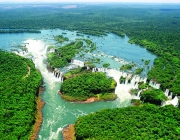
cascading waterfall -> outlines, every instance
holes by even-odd
[[[115,90],[115,92],[122,102],[123,101],[127,99],[130,100],[133,98],[134,99],[140,99],[140,95],[142,91],[147,90],[145,89],[138,91],[138,93],[136,97],[131,96],[129,92],[132,89],[138,89],[138,84],[139,82],[143,82],[146,83],[147,79],[148,78],[144,78],[137,75],[132,76],[134,75],[125,72],[114,69],[110,69],[96,68],[92,68],[92,72],[106,72],[108,76],[113,77],[116,82],[117,82],[117,86]],[[172,91],[169,96],[169,89],[165,89],[167,90],[163,93],[170,99],[172,99],[171,101],[166,102],[165,104],[172,104],[176,106],[177,106],[178,102],[177,98],[175,97],[173,100],[172,98]],[[157,89],[161,88],[160,87],[160,84],[157,83],[151,80],[150,79],[149,85]],[[120,83],[119,81],[120,77],[125,77],[125,79],[124,83]]]
[[[59,81],[62,82],[63,82],[64,78],[63,77],[63,73],[59,71],[61,70],[58,70],[56,67],[53,72],[55,77],[61,80]]]
[[[162,102],[162,106],[169,105],[171,104],[172,105],[176,107],[179,105],[178,97],[176,95],[173,99]]]
[[[141,95],[142,90],[140,90],[137,95],[137,97],[141,98],[140,97],[140,93]]]
[[[165,96],[168,97],[169,100],[162,102],[162,106],[169,105],[171,104],[177,107],[179,104],[178,98],[176,95],[172,100],[173,95],[172,91],[171,93],[169,89],[166,89],[164,93]]]
[[[149,85],[157,89],[161,88],[160,87],[160,84],[155,82],[152,80],[150,80]]]
[[[72,64],[82,67],[84,66],[84,62],[79,60],[76,60],[72,59],[71,61],[71,65]]]
[[[168,96],[169,94],[169,89],[166,89],[165,93],[164,91],[165,96],[169,97]]]
[[[172,99],[173,92],[172,94],[172,91],[168,97],[170,99]]]
[[[120,71],[113,69],[108,69],[107,71],[107,75],[114,78],[114,79],[117,83],[117,88],[116,86],[115,92],[122,102],[125,100],[130,100],[136,98],[134,99],[139,99],[139,94],[137,98],[137,95],[136,97],[131,95],[129,92],[132,88],[134,89],[138,89],[138,82],[142,81],[146,81],[146,78],[140,78],[140,77],[136,75],[132,77],[132,74],[130,74]],[[126,75],[126,80],[125,84],[121,83],[123,84],[119,83],[119,80],[121,76],[125,77]],[[129,84],[128,81],[130,79],[131,77],[131,80]],[[139,93],[140,95],[140,92]]]

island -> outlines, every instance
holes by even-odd
[[[55,41],[59,42],[57,43],[62,43],[66,41],[69,41],[69,38],[67,37],[62,36],[64,35],[58,35],[54,37]]]
[[[60,94],[63,99],[67,101],[83,103],[88,103],[96,101],[105,101],[114,100],[118,97],[117,96],[114,92],[115,91],[116,83],[112,78],[106,76],[105,73],[99,72],[94,72],[94,73],[88,70],[83,70],[83,68],[79,68],[71,71],[64,75],[65,79],[66,80],[62,83],[59,94]]]

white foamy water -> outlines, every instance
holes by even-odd
[[[107,75],[111,77],[113,77],[113,78],[117,83],[117,85],[115,89],[115,94],[117,94],[117,95],[120,100],[120,102],[122,102],[136,98],[138,97],[136,97],[131,95],[129,91],[133,88],[137,88],[133,85],[131,84],[120,84],[119,81],[121,74],[122,76],[121,72],[113,69],[111,69],[107,71]]]
[[[33,61],[36,67],[37,68],[39,69],[44,78],[46,78],[48,80],[49,84],[53,86],[54,85],[54,81],[59,81],[61,80],[53,76],[53,73],[48,72],[48,70],[46,68],[46,64],[44,62],[47,58],[46,54],[48,46],[49,45],[46,45],[43,41],[39,40],[27,40],[23,43],[27,43],[26,48],[27,46],[28,52],[29,53],[33,55]]]

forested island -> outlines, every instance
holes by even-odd
[[[83,102],[83,101],[88,102],[100,101],[101,100],[105,101],[112,100],[116,99],[117,95],[113,92],[115,92],[116,83],[112,78],[108,78],[105,74],[100,72],[94,73],[90,71],[84,70],[81,69],[83,68],[78,68],[80,69],[73,70],[69,72],[65,75],[67,79],[62,83],[60,91],[60,94],[62,98],[68,101]]]
[[[36,134],[39,132],[40,126],[42,122],[42,118],[38,118],[41,116],[37,116],[37,113],[41,112],[41,109],[43,105],[39,96],[39,88],[42,83],[42,79],[41,75],[39,71],[35,69],[33,62],[28,59],[19,56],[8,52],[4,52],[0,50],[0,87],[1,95],[0,93],[1,102],[0,109],[1,107],[0,118],[0,127],[1,125],[0,134],[0,139],[21,139],[36,138]],[[39,124],[34,125],[37,120]],[[40,108],[36,104],[39,103]],[[40,110],[37,110],[38,107]]]
[[[66,41],[69,41],[69,38],[65,37],[62,35],[58,35],[53,38],[59,43],[62,43]]]

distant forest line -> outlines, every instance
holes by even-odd
[[[46,6],[42,6],[38,5],[35,6],[27,5],[22,8],[16,8],[16,5],[14,5],[10,8],[7,9],[3,8],[0,9],[0,20],[1,18],[0,27],[2,29],[37,29],[35,30],[44,29],[52,29],[57,28],[71,30],[77,30],[83,33],[91,35],[98,35],[96,36],[104,35],[110,32],[114,33],[122,37],[126,34],[130,38],[129,42],[132,43],[138,44],[145,47],[150,51],[157,55],[159,57],[155,59],[154,66],[148,75],[148,80],[152,79],[157,82],[161,83],[161,89],[166,90],[164,89],[168,88],[174,93],[180,95],[180,43],[179,39],[180,33],[180,5],[134,5],[130,4],[128,5],[124,4],[108,5],[91,5],[81,4],[77,5],[77,8],[67,9],[59,8],[65,5],[57,5]]]

